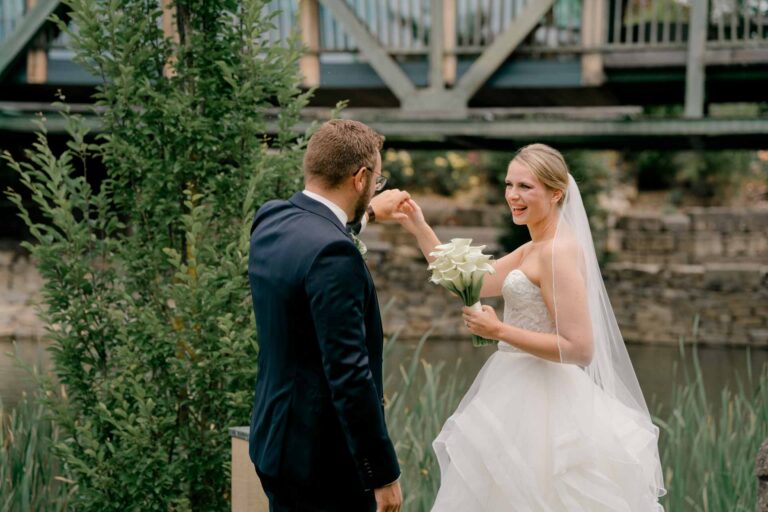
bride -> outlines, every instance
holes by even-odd
[[[453,415],[447,421],[433,444],[441,470],[441,485],[432,511],[663,512],[657,498],[665,494],[657,445],[659,429],[653,425],[605,291],[580,193],[560,152],[544,144],[533,144],[520,149],[507,168],[505,196],[515,224],[527,226],[532,240],[495,262],[495,274],[485,276],[481,297],[504,296],[503,322],[489,305],[479,311],[463,308],[464,323],[473,334],[499,341],[497,350],[487,361]],[[396,218],[417,240],[426,259],[440,241],[426,222],[417,203],[409,201]]]

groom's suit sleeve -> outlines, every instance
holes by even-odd
[[[364,264],[356,247],[348,240],[331,243],[319,252],[309,271],[305,285],[321,353],[324,372],[329,384],[333,403],[365,488],[374,489],[391,483],[398,478],[400,472],[394,448],[387,432],[383,408],[370,370],[366,340],[364,311],[367,279]]]

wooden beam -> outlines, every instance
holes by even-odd
[[[582,4],[582,18],[581,22],[582,30],[582,45],[588,49],[594,49],[604,44],[604,37],[606,32],[605,11],[606,2],[602,0],[584,0]],[[581,58],[582,85],[595,86],[601,85],[605,80],[602,55],[599,51],[586,51]]]
[[[456,47],[457,30],[456,17],[456,0],[443,0],[443,33],[444,37],[443,52],[443,79],[444,83],[451,86],[455,84],[457,72],[457,58],[455,53]]]
[[[687,53],[685,49],[672,48],[664,50],[625,51],[608,51],[603,54],[604,67],[612,69],[633,68],[656,68],[685,67],[687,62]],[[741,66],[749,64],[768,64],[768,47],[742,48],[718,48],[710,45],[704,53],[704,66]]]
[[[47,54],[47,36],[45,31],[39,31],[34,37],[27,51],[27,83],[34,84],[43,84],[47,82],[48,55]],[[32,11],[38,2],[35,0],[26,0],[27,12]]]
[[[636,147],[652,148],[670,138],[676,138],[680,144],[693,137],[727,140],[724,147],[763,147],[768,133],[768,118],[719,119],[715,118],[687,119],[625,119],[623,114],[620,119],[606,119],[599,109],[592,118],[586,118],[588,109],[568,115],[566,110],[559,110],[560,116],[551,110],[547,119],[535,118],[533,112],[523,115],[515,109],[508,109],[511,119],[497,109],[469,109],[463,119],[448,120],[398,109],[351,109],[342,111],[343,116],[364,122],[384,135],[392,142],[397,138],[415,143],[465,137],[491,141],[541,141],[555,144],[576,141],[590,141],[598,144],[602,140],[632,143]],[[41,105],[17,106],[0,104],[0,107],[18,111],[12,116],[0,116],[0,132],[32,133],[38,129],[32,121],[37,118],[34,112]],[[327,118],[330,108],[325,116],[320,116],[315,109],[307,109],[302,118],[293,128],[300,135],[314,122]],[[66,121],[59,115],[46,116],[48,133],[57,134],[65,133]],[[88,128],[98,133],[103,129],[97,116],[85,114],[84,119]],[[267,127],[268,134],[277,129],[277,121],[269,121]]]
[[[707,33],[708,0],[693,0],[692,4],[686,68],[686,86],[684,116],[688,118],[700,118],[704,116],[705,72],[705,56]]]
[[[552,7],[554,0],[539,0],[528,2],[524,8],[505,32],[495,39],[491,46],[487,48],[460,79],[454,91],[466,102],[474,95],[538,23],[547,11]]]
[[[316,87],[320,85],[320,73],[319,52],[320,48],[319,13],[319,7],[318,0],[300,0],[299,7],[299,21],[301,37],[305,50],[300,59],[299,65],[303,78],[303,85],[306,87]]]
[[[162,0],[162,7],[163,11],[162,18],[162,24],[164,37],[171,40],[177,48],[179,44],[179,34],[178,30],[176,8],[174,0]],[[176,72],[175,66],[177,59],[176,55],[171,55],[165,64],[163,70],[163,75],[167,78],[175,76]]]
[[[400,67],[385,50],[379,42],[362,23],[344,0],[320,0],[333,14],[336,19],[355,42],[360,50],[380,77],[402,103],[415,94],[416,90],[413,84]]]
[[[445,88],[443,73],[443,61],[445,50],[444,4],[443,0],[430,0],[431,15],[430,46],[429,60],[430,64],[429,83],[430,90],[441,90]]]
[[[24,49],[28,47],[34,36],[37,35],[42,27],[60,4],[60,0],[39,0],[38,4],[30,11],[25,14],[11,33],[6,36],[4,40],[0,43],[0,78],[9,70],[10,66],[20,55]]]

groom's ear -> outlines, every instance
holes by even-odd
[[[365,177],[366,167],[361,165],[355,172],[352,176],[353,180],[353,184],[355,188],[358,192],[362,192],[365,187],[365,183],[366,175]]]

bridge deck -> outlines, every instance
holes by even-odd
[[[762,120],[704,117],[709,103],[739,101],[765,102],[768,72],[768,2],[736,0],[586,0],[271,0],[265,7],[265,15],[276,13],[273,30],[265,36],[271,44],[283,44],[296,29],[308,50],[300,63],[306,86],[317,86],[313,107],[328,106],[349,98],[352,112],[375,123],[394,140],[433,140],[443,143],[478,143],[477,138],[487,137],[487,145],[530,137],[611,144],[648,141],[676,144],[759,144],[752,139],[768,133]],[[0,102],[34,102],[50,98],[57,88],[64,88],[70,98],[86,99],[98,81],[73,62],[66,35],[52,33],[43,13],[63,10],[58,0],[38,0],[35,9],[27,9],[28,0],[0,0]],[[695,123],[680,119],[645,119],[640,113],[619,119],[598,119],[606,110],[591,110],[589,114],[552,119],[545,109],[562,106],[584,107],[668,104],[685,103],[687,117],[704,118]],[[25,132],[31,107],[0,107],[0,130]],[[514,115],[514,107],[540,107],[522,119]]]

